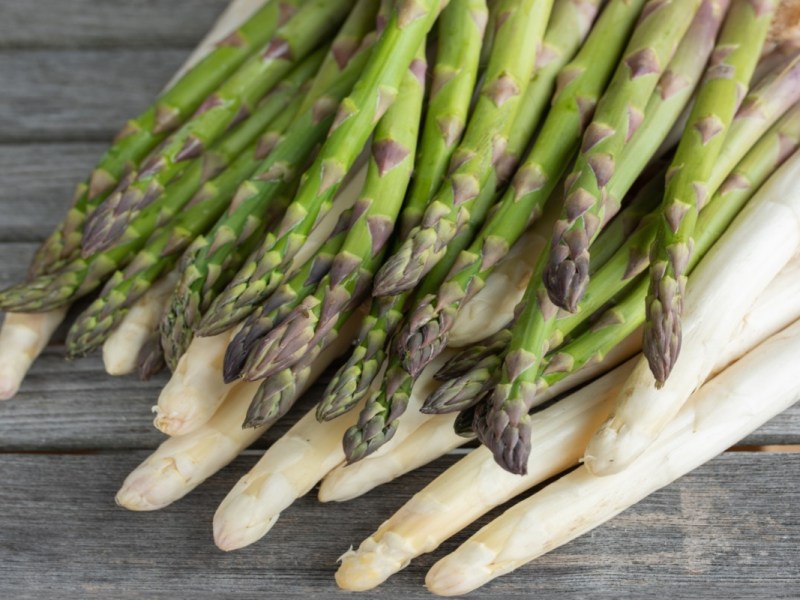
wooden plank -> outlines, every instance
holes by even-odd
[[[109,141],[127,119],[137,114],[151,103],[153,99],[188,55],[190,50],[161,49],[157,50],[111,50],[19,51],[0,53],[0,138],[0,142],[28,143],[35,141]]]
[[[92,0],[3,0],[0,24],[0,48],[7,49],[21,48],[88,47],[191,47],[204,35],[218,15],[228,5],[228,0],[130,0],[126,1]]]
[[[75,185],[86,177],[108,146],[104,143],[76,143],[72,144],[38,144],[0,145],[0,242],[31,242],[43,240],[62,218],[71,202]],[[0,269],[7,267],[5,259]]]
[[[215,509],[235,481],[253,464],[255,457],[243,458],[179,503],[161,512],[132,514],[114,506],[112,498],[123,477],[143,458],[142,452],[85,456],[7,455],[0,458],[0,479],[15,484],[0,486],[0,597],[39,598],[47,591],[57,592],[59,598],[216,598],[220,597],[331,598],[353,597],[337,590],[332,579],[338,555],[370,533],[415,491],[454,459],[444,459],[435,465],[346,504],[319,505],[311,493],[286,511],[265,539],[251,547],[225,555],[213,547],[210,524]],[[604,526],[508,576],[491,583],[474,597],[501,599],[546,598],[550,599],[683,598],[794,598],[800,585],[800,522],[797,518],[796,497],[800,489],[800,455],[733,454],[720,457],[632,508]],[[380,591],[362,597],[431,598],[422,585],[427,568],[477,529],[475,525],[431,554],[420,558],[381,587]]]

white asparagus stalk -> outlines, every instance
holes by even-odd
[[[718,365],[727,365],[746,353],[748,349],[800,319],[800,258],[800,254],[794,256],[757,299],[752,310],[742,319],[724,350]],[[716,374],[719,369],[715,369],[712,374]],[[758,335],[762,337],[753,338]]]
[[[157,405],[152,409],[155,414],[154,426],[165,434],[173,436],[182,436],[199,428],[211,418],[235,384],[226,384],[223,379],[222,368],[226,349],[237,329],[232,330],[212,337],[195,337],[180,360],[172,376],[160,393]]]
[[[795,403],[800,395],[800,381],[786,365],[800,362],[800,321],[769,339],[700,388],[656,441],[628,468],[615,475],[596,477],[584,466],[563,477],[528,499],[521,502],[484,527],[453,552],[436,563],[427,575],[426,586],[434,593],[448,596],[464,594],[560,546],[600,525],[647,496],[716,456],[773,417]]]
[[[453,429],[456,414],[444,415],[431,415],[414,429],[398,440],[393,439],[388,445],[390,450],[382,453],[378,452],[351,465],[342,464],[331,471],[324,479],[319,491],[319,500],[323,502],[350,500],[435,460],[470,440],[456,434]],[[641,346],[641,331],[633,334],[613,350],[600,362],[591,364],[558,382],[537,396],[535,406],[540,405],[608,371],[638,352]],[[410,404],[418,407],[425,398],[415,386]]]
[[[228,392],[234,384],[225,384],[223,377],[223,366],[225,353],[228,345],[240,328],[235,327],[219,335],[205,338],[196,336],[180,359],[173,375],[160,394],[157,405],[153,409],[155,415],[154,424],[157,429],[169,435],[185,435],[206,423],[215,413]],[[315,253],[333,230],[341,212],[352,206],[360,193],[366,173],[366,167],[362,167],[353,174],[348,184],[341,189],[336,198],[332,209],[314,230],[294,260],[293,265],[301,265]]]
[[[559,215],[561,202],[550,202],[542,217],[512,246],[510,251],[487,278],[485,286],[462,306],[448,335],[448,346],[458,348],[472,344],[496,333],[508,325],[514,315],[514,309],[522,298],[536,265],[539,256],[552,236],[552,228]]]
[[[103,344],[103,360],[105,369],[108,374],[114,376],[127,375],[135,371],[137,367],[137,359],[142,348],[158,328],[159,321],[167,301],[174,290],[178,276],[175,270],[162,278],[134,303],[120,323]]]
[[[147,511],[160,509],[181,498],[232,461],[246,448],[259,438],[269,427],[243,428],[242,424],[248,408],[261,382],[242,382],[234,385],[221,407],[209,421],[188,434],[169,438],[160,445],[158,449],[128,476],[116,496],[116,500],[119,505],[134,511]],[[353,322],[345,325],[340,335],[312,364],[310,377],[298,392],[298,397],[312,385],[336,357],[346,350],[355,335],[357,323]]]
[[[499,467],[486,447],[478,448],[455,464],[413,497],[355,551],[345,555],[336,580],[342,588],[353,590],[371,589],[408,565],[413,558],[433,550],[450,537],[486,513],[530,488],[578,463],[586,443],[597,425],[607,416],[619,391],[636,363],[634,358],[533,417],[534,439],[526,476],[513,475]],[[746,316],[715,371],[719,371],[783,329],[800,310],[791,299],[800,296],[800,258],[795,257],[759,298]],[[378,464],[365,467],[364,477],[392,477],[415,468],[416,455],[430,456],[449,444],[451,450],[461,439],[452,432],[453,415],[442,415],[426,426],[428,436],[414,435]],[[329,476],[331,483],[324,482],[320,492],[328,500],[340,500],[349,492],[354,496],[367,485],[356,474],[347,476],[347,470],[353,467],[337,468]],[[381,475],[381,467],[390,474]]]
[[[800,187],[796,184],[800,173],[800,151],[791,157],[763,185],[693,272],[685,297],[681,352],[670,376],[660,390],[645,358],[640,359],[621,392],[612,414],[591,439],[584,455],[585,466],[595,475],[609,475],[625,469],[656,439],[689,397],[708,377],[742,318],[759,295],[797,252],[800,242]]]
[[[7,313],[0,332],[0,400],[8,400],[15,396],[30,367],[49,342],[53,334],[66,316],[67,307],[44,313]]]
[[[53,334],[66,316],[69,306],[42,313],[7,313],[0,332],[0,400],[10,399],[16,394],[30,367],[49,342]],[[263,4],[265,0],[233,0],[205,38],[175,75],[165,88],[168,89],[189,69],[212,50],[215,42],[224,37],[243,23]]]
[[[324,422],[318,422],[313,408],[285,434],[271,446],[253,468],[237,482],[217,509],[213,521],[214,540],[217,546],[224,551],[230,551],[248,546],[263,537],[277,521],[281,512],[309,491],[332,469],[345,460],[342,444],[342,438],[345,432],[357,420],[358,410],[351,411],[339,418]],[[354,329],[347,339],[351,340],[355,333]]]

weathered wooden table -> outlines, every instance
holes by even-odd
[[[0,598],[106,598],[305,597],[345,597],[332,583],[337,557],[351,544],[356,544],[436,473],[456,459],[453,455],[351,503],[321,506],[311,494],[286,511],[264,541],[228,555],[214,548],[210,528],[212,513],[233,483],[255,462],[260,450],[252,450],[178,504],[158,513],[134,514],[114,506],[113,495],[123,479],[162,439],[151,426],[150,409],[164,378],[145,384],[130,379],[114,380],[104,375],[98,357],[67,364],[57,341],[36,364],[17,399],[0,405]],[[73,185],[86,174],[122,121],[148,104],[224,7],[226,0],[1,0],[0,5],[0,287],[21,279],[33,249],[62,215]],[[770,445],[766,452],[731,451],[643,502],[605,526],[473,595],[490,598],[677,598],[800,598],[800,452],[800,408],[795,407],[742,442],[748,446]],[[464,535],[422,558],[368,597],[424,598],[423,578],[428,566],[463,539]],[[282,431],[278,428],[257,446],[266,445]]]

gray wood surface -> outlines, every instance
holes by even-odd
[[[128,0],[124,2],[104,0],[3,0],[0,6],[0,47],[9,49],[34,48],[164,47],[191,48],[202,37],[227,4],[227,0]]]
[[[51,592],[61,599],[156,598],[345,598],[332,581],[337,558],[352,544],[358,544],[415,491],[454,459],[448,457],[417,473],[344,505],[321,505],[311,493],[286,511],[265,539],[248,548],[225,555],[213,547],[210,524],[215,509],[233,483],[252,465],[256,457],[243,457],[184,500],[158,513],[129,513],[113,504],[113,495],[126,473],[144,457],[141,451],[84,456],[74,455],[48,456],[15,455],[0,457],[0,477],[6,484],[0,487],[0,587],[3,597],[38,599]],[[733,453],[724,455],[654,495],[603,526],[469,597],[502,599],[667,598],[797,598],[800,539],[796,507],[796,482],[800,477],[800,455]],[[419,599],[432,597],[423,588],[424,575],[433,563],[476,530],[475,525],[431,554],[422,557],[375,592],[359,597]]]
[[[357,544],[419,488],[455,459],[453,455],[345,505],[319,505],[311,493],[286,512],[264,541],[242,551],[225,555],[214,548],[209,525],[216,507],[232,485],[254,462],[260,450],[250,451],[178,504],[157,513],[133,514],[114,506],[113,495],[124,478],[163,437],[151,427],[150,409],[165,378],[146,383],[106,377],[97,356],[71,363],[64,362],[61,331],[30,373],[18,397],[0,407],[0,598],[38,599],[50,594],[60,598],[254,598],[345,597],[332,582],[336,559],[351,544]],[[0,287],[20,280],[35,246],[61,217],[76,183],[82,179],[123,121],[146,107],[225,5],[227,0],[1,0],[0,9],[0,223]],[[607,525],[472,595],[481,598],[800,598],[800,518],[795,500],[800,489],[800,453],[728,453],[651,497]],[[433,562],[475,530],[475,526],[432,555],[422,558],[378,591],[361,597],[426,598],[423,575]],[[800,444],[800,407],[796,406],[747,438],[744,444]],[[315,399],[324,378],[290,416],[256,445],[265,448]]]

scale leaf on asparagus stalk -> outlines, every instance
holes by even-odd
[[[314,225],[329,210],[333,196],[365,145],[377,122],[396,97],[399,85],[415,54],[435,22],[441,3],[436,0],[402,0],[396,6],[351,94],[341,103],[331,131],[312,166],[304,174],[300,188],[276,234],[268,235],[260,249],[244,266],[222,294],[214,301],[198,327],[199,335],[213,335],[235,325],[255,310],[257,304],[281,284],[284,269],[304,242]]]

